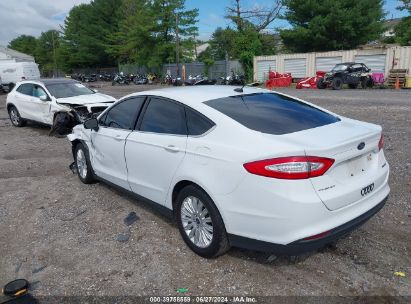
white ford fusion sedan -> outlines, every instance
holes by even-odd
[[[76,126],[68,137],[72,144],[75,164],[80,180],[85,183],[100,180],[119,187],[155,205],[175,218],[184,241],[194,252],[204,257],[215,257],[224,253],[232,246],[280,254],[294,255],[322,247],[345,235],[366,221],[382,208],[390,191],[388,184],[389,166],[384,156],[382,131],[380,126],[343,117],[298,99],[280,93],[248,87],[242,89],[229,86],[193,86],[142,92],[126,96],[98,116]]]

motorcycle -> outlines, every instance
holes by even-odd
[[[121,85],[129,85],[130,81],[128,77],[125,76],[120,74],[116,74],[112,82],[112,86],[115,86],[116,84]]]
[[[188,80],[184,83],[187,85],[213,85],[217,82],[216,81],[215,79],[209,80],[208,77],[202,75],[198,75],[194,77],[191,75],[189,75]]]
[[[148,82],[148,78],[144,75],[137,74],[134,78],[133,81],[136,85],[143,84],[147,84]]]
[[[243,85],[245,82],[245,76],[243,75],[239,75],[234,73],[234,71],[231,72],[233,73],[229,76],[223,77],[219,77],[219,80],[220,84],[225,85]]]

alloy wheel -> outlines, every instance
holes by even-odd
[[[87,174],[87,164],[85,155],[82,149],[79,149],[77,152],[76,159],[77,169],[80,176],[84,179],[86,178]]]
[[[18,125],[20,123],[20,119],[19,114],[18,114],[16,109],[13,107],[10,111],[10,116],[11,120],[14,125]]]
[[[205,248],[209,246],[213,239],[213,223],[210,215],[208,209],[204,205],[201,200],[194,196],[190,196],[185,198],[181,205],[181,211],[180,213],[182,225],[186,234],[192,243],[196,246],[201,248]]]

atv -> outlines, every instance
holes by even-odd
[[[363,63],[348,62],[346,63],[337,64],[331,71],[326,73],[324,77],[317,79],[317,89],[324,89],[330,87],[335,90],[340,90],[344,84],[348,84],[349,88],[356,89],[360,83],[363,89],[369,88],[373,86],[373,80],[371,76],[370,69]]]

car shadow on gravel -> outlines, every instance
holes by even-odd
[[[48,134],[50,131],[50,126],[43,124],[35,122],[28,121],[26,126],[23,127],[25,128],[29,128],[39,133],[39,135],[48,135]]]
[[[168,216],[162,212],[159,208],[156,203],[152,203],[144,199],[140,199],[120,189],[116,186],[108,184],[104,182],[96,182],[99,186],[104,187],[120,197],[126,200],[132,204],[137,206],[141,208],[145,211],[151,213],[156,216],[160,217],[163,221],[171,227],[178,229],[174,223],[173,218]]]

